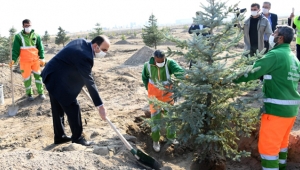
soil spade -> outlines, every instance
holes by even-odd
[[[11,79],[12,96],[12,106],[9,106],[8,109],[8,115],[11,116],[15,116],[17,114],[18,110],[19,109],[17,105],[15,105],[14,98],[14,92],[13,77],[13,71],[12,67],[10,67]],[[10,52],[11,62],[12,60],[12,48],[11,43],[12,45],[11,38],[10,36]]]
[[[159,170],[162,166],[158,161],[142,151],[138,149],[137,150],[133,148],[120,132],[117,130],[116,126],[112,123],[108,117],[106,117],[106,120],[113,129],[117,134],[126,147],[135,157],[142,165],[148,167],[152,169]],[[92,103],[93,102],[90,96],[85,89],[82,89],[84,93],[89,99]]]

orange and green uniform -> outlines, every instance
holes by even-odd
[[[173,104],[174,102],[172,98],[172,93],[169,93],[165,91],[161,90],[155,85],[157,82],[161,82],[167,86],[168,84],[168,80],[170,80],[170,77],[173,73],[178,79],[178,77],[182,77],[184,71],[174,60],[167,58],[166,59],[164,67],[157,67],[155,64],[154,57],[151,57],[149,62],[146,62],[143,69],[142,74],[142,79],[146,89],[148,92],[148,97],[150,98],[154,97],[161,101],[166,102]],[[155,110],[153,104],[150,104],[151,119],[155,120],[156,119],[160,119],[162,115],[162,113],[161,115],[162,110]],[[160,135],[160,131],[161,130],[152,128],[152,138],[155,142],[159,141]],[[171,134],[169,128],[167,128],[167,139],[171,139],[175,138],[175,134]]]
[[[284,44],[277,45],[260,59],[254,63],[253,68],[261,67],[260,69],[253,73],[249,72],[247,77],[243,76],[233,81],[236,83],[254,80],[264,75],[263,86],[265,112],[261,118],[261,124],[259,134],[258,148],[261,156],[262,170],[286,170],[286,163],[288,147],[289,135],[294,123],[299,110],[300,98],[298,91],[298,84],[300,77],[300,63],[292,51],[289,44],[284,43]]]
[[[12,53],[12,59],[16,64],[16,62],[20,56],[20,68],[22,76],[24,79],[24,85],[26,90],[26,94],[28,95],[32,95],[33,94],[31,84],[31,73],[33,73],[34,74],[35,82],[37,88],[38,94],[43,94],[44,92],[43,88],[42,79],[40,75],[40,63],[39,59],[44,59],[44,49],[40,36],[35,33],[33,29],[30,33],[31,34],[25,34],[24,30],[19,33],[15,35],[13,44]]]

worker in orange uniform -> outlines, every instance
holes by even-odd
[[[174,74],[176,78],[181,77],[184,71],[175,61],[169,58],[166,58],[164,53],[158,49],[154,53],[154,57],[151,57],[149,61],[145,63],[142,73],[142,79],[146,89],[148,92],[148,97],[151,98],[155,97],[157,99],[161,101],[171,104],[175,103],[172,98],[172,93],[169,93],[163,90],[161,90],[155,85],[159,82],[164,84],[164,85],[168,86],[168,80],[170,80],[170,75]],[[152,128],[152,132],[153,148],[156,152],[160,152],[160,146],[159,142],[160,134],[160,129],[156,129]],[[156,110],[152,104],[150,104],[151,120],[161,119],[162,113],[166,111],[162,107],[160,110]],[[178,141],[176,139],[176,134],[172,134],[167,127],[167,138],[174,144],[178,144]]]
[[[30,101],[34,100],[33,95],[31,84],[31,73],[33,73],[35,80],[35,82],[39,96],[43,101],[45,98],[43,86],[42,79],[40,75],[40,66],[45,66],[44,53],[44,48],[40,36],[34,32],[34,31],[31,27],[31,20],[26,19],[22,22],[24,30],[19,33],[15,35],[13,44],[12,53],[12,60],[9,64],[11,68],[14,63],[15,63],[20,56],[20,68],[22,76],[24,79],[24,84],[26,91],[27,99]]]

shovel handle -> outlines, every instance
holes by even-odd
[[[118,136],[127,148],[127,149],[131,151],[133,148],[124,137],[117,129],[113,123],[112,123],[108,117],[106,117],[106,120],[108,123],[113,129],[117,134]],[[84,93],[88,98],[91,102],[93,102],[92,99],[85,89],[82,88],[82,90]]]
[[[11,81],[12,95],[12,102],[13,106],[15,106],[14,97],[14,92],[13,77],[13,70],[11,66],[10,70],[11,74]],[[10,52],[11,62],[12,60],[12,37],[10,37],[9,48],[10,46]]]
[[[118,130],[115,126],[110,120],[107,116],[106,119],[106,120],[113,129],[117,134],[121,140],[127,148],[127,149],[131,151],[133,148],[129,143],[124,137]]]

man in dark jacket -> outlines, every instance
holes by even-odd
[[[53,122],[54,130],[54,143],[59,144],[71,141],[80,144],[87,146],[91,145],[92,142],[86,141],[82,134],[83,129],[82,127],[81,114],[79,105],[76,99],[85,84],[93,101],[95,106],[96,106],[102,119],[105,120],[106,116],[106,111],[104,107],[93,78],[91,74],[94,63],[94,57],[104,57],[109,48],[110,44],[109,40],[103,36],[97,36],[90,43],[83,39],[77,39],[72,41],[48,62],[41,75],[44,83],[49,93],[50,98]],[[66,113],[72,134],[71,138],[66,135],[64,129],[64,113]]]
[[[198,24],[193,23],[190,27],[188,31],[189,34],[191,34],[195,31],[193,30],[201,30],[205,28],[209,28],[209,27],[204,25]],[[210,34],[210,32],[205,32],[200,35],[205,36],[206,36]],[[192,59],[189,63],[189,68],[191,68],[191,67],[194,62]],[[199,14],[199,12],[196,12],[196,16],[200,15]],[[198,32],[196,34],[198,37],[200,33]]]
[[[278,18],[276,14],[272,13],[269,12],[271,8],[271,3],[269,2],[264,2],[263,4],[262,11],[262,15],[266,17],[268,20],[270,24],[272,31],[273,32],[275,31],[276,27],[278,24]],[[269,38],[267,34],[265,34],[264,37],[264,44],[266,49],[265,53],[267,53],[269,49]]]

